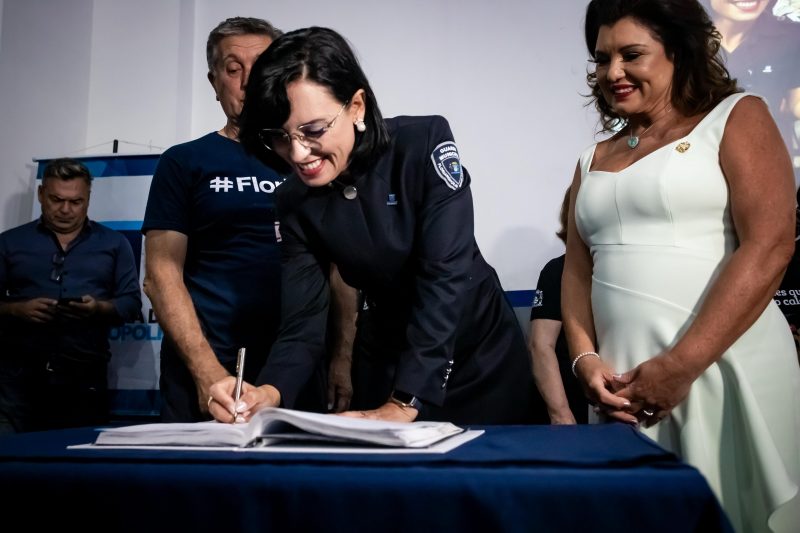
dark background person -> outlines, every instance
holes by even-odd
[[[281,32],[265,20],[237,17],[223,21],[207,36],[208,77],[227,120],[220,130],[171,148],[162,155],[152,180],[142,230],[145,235],[146,271],[144,286],[165,336],[162,342],[160,365],[161,417],[163,421],[196,421],[207,418],[208,388],[216,381],[234,372],[238,348],[247,348],[246,376],[254,377],[268,352],[277,330],[280,296],[280,270],[273,196],[283,177],[244,151],[238,141],[238,121],[249,71],[256,59]]]
[[[762,98],[741,92],[725,69],[719,53],[719,38],[707,14],[695,0],[593,0],[586,9],[585,42],[596,69],[587,77],[605,132],[621,125],[616,134],[584,151],[575,170],[562,294],[563,317],[575,370],[603,419],[628,422],[702,472],[738,531],[795,531],[800,520],[800,370],[787,323],[772,299],[794,248],[794,183],[790,161],[776,124]]]
[[[87,218],[91,189],[91,174],[83,164],[71,159],[54,159],[46,165],[38,192],[42,213],[39,219],[0,234],[0,426],[0,433],[107,424],[110,416],[107,375],[110,352],[108,337],[111,327],[136,319],[141,312],[141,298],[136,265],[131,245],[123,235]]]
[[[562,325],[561,302],[561,282],[565,257],[565,253],[548,261],[540,273],[535,292],[530,315],[530,327],[528,343],[535,381],[545,403],[551,424],[564,424],[587,423],[589,405],[580,385],[571,371],[571,363],[565,334]],[[569,210],[570,187],[568,187],[562,202],[559,219],[560,228],[556,235],[566,244]]]
[[[780,285],[775,294],[774,299],[784,315],[788,323],[794,339],[798,355],[798,363],[800,363],[800,188],[795,195],[798,203],[796,210],[795,245],[794,253],[789,263]]]
[[[272,166],[294,171],[278,192],[283,262],[282,331],[254,387],[247,383],[241,405],[233,406],[231,377],[215,385],[211,413],[226,422],[235,411],[244,419],[264,406],[295,407],[297,392],[320,364],[329,301],[326,274],[330,262],[336,263],[346,284],[362,291],[364,301],[359,318],[353,358],[353,398],[348,415],[402,421],[418,419],[450,420],[459,423],[518,423],[534,421],[536,394],[524,338],[494,270],[485,262],[474,239],[470,176],[461,166],[457,147],[446,120],[441,117],[401,117],[384,121],[371,88],[349,45],[338,33],[326,28],[308,28],[285,34],[262,55],[252,69],[242,116],[242,141]]]

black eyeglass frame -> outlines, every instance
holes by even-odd
[[[333,127],[338,119],[342,114],[349,104],[349,100],[342,105],[342,107],[333,119],[320,129],[304,132],[305,129],[315,126],[315,123],[305,124],[297,128],[299,133],[289,133],[280,128],[266,128],[259,131],[258,137],[264,147],[269,150],[275,152],[286,151],[291,145],[294,138],[305,148],[309,149],[314,145],[319,145],[318,140]],[[274,142],[267,141],[270,137],[274,140],[277,139],[283,144],[279,147],[274,146]]]

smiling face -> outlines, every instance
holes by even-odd
[[[741,22],[752,21],[758,18],[766,8],[770,0],[710,0],[711,7],[714,12],[714,18],[723,17],[736,22]]]
[[[90,187],[86,180],[79,178],[64,180],[56,178],[47,178],[38,189],[38,199],[41,205],[42,219],[46,227],[58,234],[70,234],[80,230],[86,220],[89,205]]]
[[[346,170],[355,142],[354,122],[364,117],[364,90],[358,90],[343,110],[344,103],[337,100],[326,87],[305,79],[291,82],[286,89],[291,111],[287,120],[283,125],[283,130],[289,134],[300,134],[299,128],[307,129],[311,125],[326,125],[336,118],[331,127],[317,139],[312,141],[307,140],[302,143],[293,135],[291,143],[276,152],[289,164],[300,179],[308,186],[317,187],[329,184]]]
[[[624,117],[643,114],[653,117],[670,105],[674,64],[667,56],[661,42],[656,39],[650,29],[629,17],[625,17],[610,26],[600,26],[595,51],[597,81],[604,99],[618,114]]]
[[[250,34],[246,35],[234,35],[223,38],[217,46],[217,63],[214,70],[207,75],[214,89],[218,100],[229,122],[235,122],[241,112],[244,100],[246,86],[252,66],[259,56],[272,42],[268,36]]]

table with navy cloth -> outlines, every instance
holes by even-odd
[[[176,450],[66,449],[70,445],[94,442],[96,428],[79,428],[0,437],[0,501],[7,522],[15,514],[28,531],[50,526],[69,531],[347,531],[448,532],[587,531],[708,532],[733,530],[700,472],[682,462],[631,427],[621,424],[588,426],[487,426],[481,436],[445,454],[385,455]]]

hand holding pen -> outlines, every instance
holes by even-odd
[[[276,407],[281,405],[281,395],[277,388],[268,384],[257,386],[244,382],[244,370],[246,349],[243,347],[238,350],[235,379],[229,375],[215,383],[209,388],[208,409],[209,413],[218,421],[228,423],[246,423],[252,414],[265,407]]]
[[[229,376],[213,384],[209,390],[210,394],[207,401],[208,412],[218,421],[235,423],[240,422],[245,422],[244,416],[246,409],[236,409],[240,404],[242,393],[244,389],[244,368],[246,349],[243,347],[238,350],[236,368],[236,375],[231,400],[231,377]],[[220,415],[221,412],[227,412],[228,417],[224,420]],[[224,411],[214,407],[215,403],[223,407]]]
[[[237,408],[240,402],[241,394],[242,393],[243,377],[245,361],[246,348],[243,347],[238,350],[236,370],[237,373],[234,394],[234,405],[233,422],[236,423],[239,414]]]

